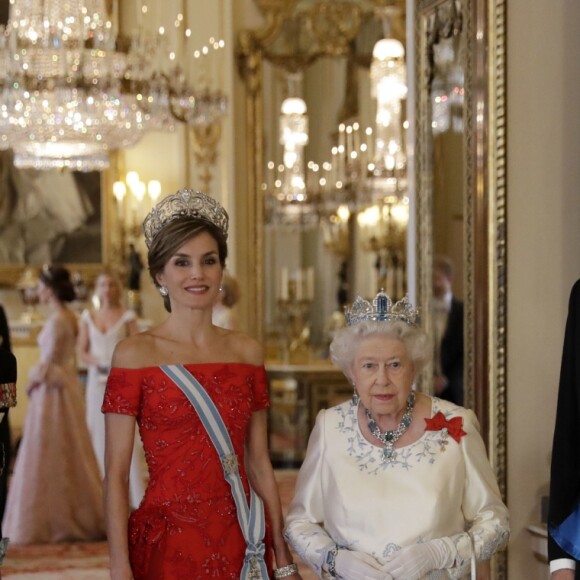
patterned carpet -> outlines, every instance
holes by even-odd
[[[64,544],[29,546],[9,546],[2,570],[2,579],[27,580],[109,580],[107,546],[105,542],[87,543]],[[276,476],[279,486],[284,512],[293,494],[297,470],[276,470]],[[296,561],[299,565],[303,580],[313,580],[317,577],[305,566],[300,564],[299,560],[296,556]]]
[[[60,544],[16,547],[9,547],[2,569],[2,578],[12,578],[20,580],[109,580],[107,546],[105,542],[93,543]]]

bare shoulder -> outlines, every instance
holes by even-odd
[[[132,335],[120,341],[117,345],[114,352],[112,363],[114,367],[131,369],[140,368],[151,366],[152,355],[155,350],[155,342],[153,336],[146,332]]]
[[[261,366],[260,365],[264,364],[264,350],[261,344],[253,338],[243,333],[235,331],[229,331],[227,338],[233,352],[235,352],[244,363]]]

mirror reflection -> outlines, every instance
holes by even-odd
[[[434,343],[433,392],[440,397],[460,405],[464,405],[464,319],[463,296],[464,233],[464,161],[465,157],[464,102],[465,35],[461,33],[459,16],[452,2],[436,11],[431,24],[433,32],[443,19],[455,25],[440,33],[432,48],[433,53],[432,74],[429,90],[433,173],[432,187],[433,211],[433,295],[432,310]]]
[[[264,258],[264,328],[272,359],[288,362],[304,362],[325,357],[333,332],[342,321],[343,308],[354,292],[371,297],[382,287],[394,298],[401,298],[406,291],[406,237],[409,212],[406,184],[405,101],[407,86],[404,45],[394,34],[403,21],[399,9],[365,14],[358,29],[353,29],[349,42],[342,47],[338,41],[326,57],[310,53],[300,44],[306,40],[300,34],[290,35],[301,15],[284,24],[280,38],[266,54],[264,66],[264,180],[261,186],[265,212]]]

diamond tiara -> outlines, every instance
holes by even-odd
[[[347,326],[351,326],[367,320],[380,321],[401,321],[411,325],[415,325],[419,314],[418,310],[414,308],[407,295],[402,299],[394,303],[382,289],[372,301],[366,300],[359,296],[355,299],[350,308],[345,307],[345,317]]]
[[[195,217],[215,225],[227,240],[229,218],[225,209],[214,199],[203,193],[188,189],[182,189],[162,200],[147,214],[143,223],[143,227],[146,245],[149,248],[155,235],[169,223],[181,217]]]

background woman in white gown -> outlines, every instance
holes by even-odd
[[[79,355],[88,366],[86,397],[86,419],[101,475],[104,476],[105,438],[105,427],[104,416],[101,411],[106,383],[109,374],[111,361],[116,344],[121,340],[137,332],[136,314],[132,311],[125,309],[121,303],[122,290],[120,281],[112,272],[104,271],[97,276],[95,284],[95,293],[99,302],[99,308],[93,311],[86,310],[82,312],[79,336]],[[140,439],[136,435],[130,473],[130,503],[133,508],[138,507],[144,494],[145,481],[143,453]]]

